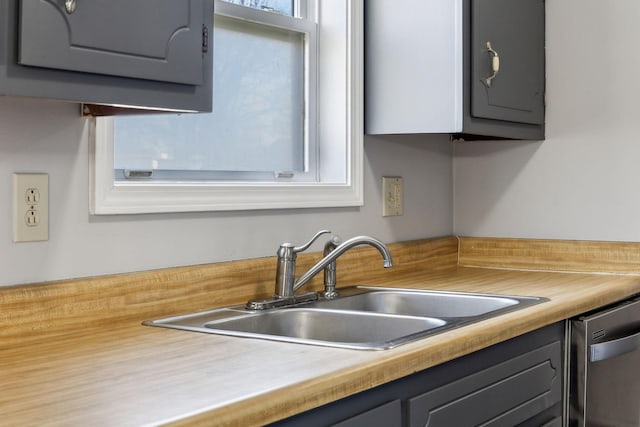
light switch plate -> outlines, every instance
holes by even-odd
[[[383,217],[403,215],[403,204],[404,200],[403,191],[403,181],[402,177],[382,177],[382,185]]]
[[[13,242],[47,241],[49,237],[49,205],[48,182],[48,174],[44,173],[13,173]]]

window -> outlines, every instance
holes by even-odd
[[[94,119],[92,130],[92,178],[91,211],[97,214],[347,206],[362,205],[362,1],[322,0],[305,2],[298,0],[217,0],[214,39],[214,114],[157,115]],[[150,172],[151,179],[135,179]]]
[[[315,108],[308,108],[315,103],[316,73],[316,23],[306,17],[275,15],[273,10],[291,15],[295,12],[291,2],[268,0],[243,0],[242,2],[259,8],[259,12],[240,6],[231,6],[220,1],[214,25],[214,112],[209,114],[151,115],[144,117],[118,117],[113,120],[115,180],[127,180],[130,171],[149,171],[153,180],[273,180],[285,175],[288,179],[311,181],[315,179]],[[302,15],[301,7],[296,7],[296,15]]]
[[[222,0],[222,1],[247,7],[278,13],[289,16],[294,16],[294,10],[296,1],[292,0]]]

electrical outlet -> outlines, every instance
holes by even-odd
[[[48,223],[49,209],[48,184],[48,174],[44,173],[13,173],[13,242],[46,241],[49,237],[49,227]]]
[[[403,215],[403,181],[402,177],[382,177],[382,188],[383,210],[383,217]]]

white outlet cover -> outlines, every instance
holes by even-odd
[[[13,242],[47,241],[49,238],[49,215],[48,174],[44,173],[13,173]]]

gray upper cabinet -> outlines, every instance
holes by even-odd
[[[202,30],[205,18],[195,1],[156,0],[70,0],[66,3],[52,0],[22,0],[20,14],[20,41],[19,60],[21,64],[59,69],[190,84],[203,84]]]
[[[536,125],[544,125],[544,98],[545,52],[544,40],[545,14],[544,0],[515,1],[511,0],[474,0],[471,4],[470,54],[471,58],[471,117],[482,118]],[[473,123],[469,122],[469,127],[473,128]]]
[[[57,99],[92,104],[186,111],[211,111],[212,89],[212,72],[213,0],[60,0],[11,0],[0,3],[0,94]]]
[[[397,0],[391,9],[385,0],[367,0],[365,7],[365,68],[365,130],[370,134],[429,133],[449,133],[464,139],[544,139],[545,43],[545,0]]]

